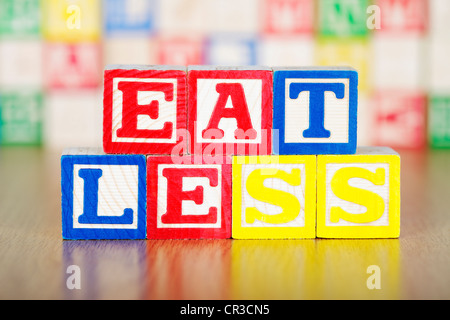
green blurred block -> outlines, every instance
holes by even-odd
[[[369,16],[367,13],[367,7],[371,5],[371,0],[319,0],[319,31],[320,35],[325,36],[347,37],[350,36],[366,36],[370,33],[367,27],[367,20]]]
[[[430,98],[429,105],[428,127],[429,141],[431,147],[436,148],[450,148],[450,96],[434,96]]]
[[[23,35],[28,36],[29,35],[36,36],[40,34],[40,25],[41,19],[40,4],[40,0],[0,0],[0,36],[4,35],[23,36]]]
[[[1,145],[40,145],[42,141],[43,97],[42,92],[5,92],[0,94],[0,129]]]

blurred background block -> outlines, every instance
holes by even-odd
[[[33,130],[41,130],[41,144],[51,147],[66,147],[96,144],[101,147],[102,106],[103,70],[107,64],[230,65],[252,65],[275,66],[350,65],[359,71],[359,86],[358,145],[383,144],[394,147],[416,148],[424,145],[445,147],[446,128],[450,127],[450,120],[445,116],[450,95],[450,18],[450,1],[446,0],[17,0],[1,0],[0,5],[0,95],[6,95],[6,120],[14,113],[17,120],[27,107],[17,101],[36,101],[34,109],[44,114],[41,125],[35,125]],[[0,132],[8,132],[6,138],[16,135],[15,141],[24,140],[31,130],[14,124],[5,129],[6,121],[1,120]],[[42,98],[30,99],[31,91]],[[24,95],[30,98],[12,99],[11,97]]]

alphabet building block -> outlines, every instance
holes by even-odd
[[[147,66],[110,66],[105,70],[104,101],[104,117],[103,121],[104,131],[103,144],[105,153],[148,154],[170,155],[176,145],[187,153],[187,139],[183,139],[186,127],[186,73],[184,67]]]
[[[188,108],[188,124],[191,141],[191,154],[218,155],[224,154],[259,155],[271,154],[272,101],[272,71],[268,68],[256,68],[252,69],[232,67],[189,67],[188,72],[189,101]]]
[[[318,155],[317,166],[317,237],[322,238],[398,238],[400,233],[400,156],[391,149],[386,147],[360,147],[355,155]]]
[[[266,239],[271,238],[275,239],[290,238],[315,238],[316,212],[316,156],[307,155],[305,156],[241,156],[233,157],[233,216],[232,237],[238,239]]]
[[[231,158],[224,158],[220,161],[197,161],[194,156],[185,156],[180,158],[168,157],[156,157],[148,156],[147,161],[148,203],[147,220],[148,218],[147,239],[189,239],[212,238],[231,238]]]
[[[428,133],[429,141],[430,145],[434,148],[450,148],[450,96],[440,95],[435,95],[429,98],[428,126]]]
[[[380,8],[380,15],[381,29],[377,30],[377,32],[390,33],[399,33],[403,34],[408,33],[422,34],[426,32],[428,27],[429,1],[427,0],[377,0],[373,3]]]
[[[66,149],[61,159],[62,221],[63,239],[145,239],[146,235],[146,166],[144,155],[107,155],[96,148],[83,149]]]
[[[278,68],[274,69],[274,107],[273,124],[274,134],[278,129],[278,139],[274,138],[273,145],[274,153],[287,155],[316,154],[352,154],[356,152],[357,140],[357,99],[358,73],[352,68],[338,68],[329,69],[317,68]]]
[[[280,35],[307,34],[312,34],[314,29],[314,0],[264,0],[262,6],[264,20],[263,18],[263,31],[268,34]]]
[[[20,1],[8,0],[0,1],[0,35],[22,36],[27,35],[35,36],[39,35],[40,29],[40,1],[32,0],[24,0]]]

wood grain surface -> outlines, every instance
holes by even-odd
[[[0,299],[450,299],[450,211],[448,207],[450,184],[450,151],[400,152],[402,163],[401,235],[399,239],[379,240],[156,240],[100,241],[62,241],[61,229],[60,153],[37,148],[16,148],[0,148]],[[69,265],[76,265],[80,268],[81,289],[68,290],[66,283],[69,276],[66,272]],[[374,264],[380,268],[381,289],[369,290],[366,283],[369,276],[366,269]]]

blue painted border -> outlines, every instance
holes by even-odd
[[[62,217],[62,233],[63,239],[142,239],[146,239],[146,157],[143,155],[63,155],[61,158],[61,165]],[[75,164],[112,165],[138,165],[138,200],[137,229],[105,229],[99,228],[91,229],[73,228],[73,170]]]
[[[357,145],[357,116],[358,94],[358,74],[355,70],[347,69],[341,70],[274,70],[273,121],[273,129],[279,131],[279,141],[273,141],[273,149],[275,154],[284,155],[321,154],[355,154]],[[285,131],[285,78],[315,78],[319,79],[336,78],[349,78],[349,138],[347,143],[284,143]]]

